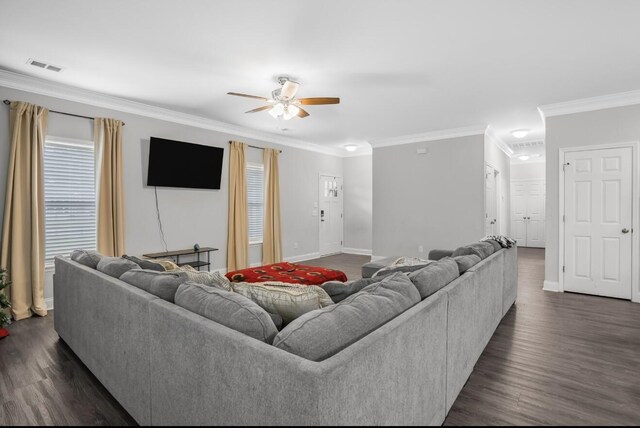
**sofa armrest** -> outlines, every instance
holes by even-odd
[[[429,252],[428,259],[431,260],[439,260],[445,257],[449,257],[453,254],[453,250],[448,250],[434,249]]]

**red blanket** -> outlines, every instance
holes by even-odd
[[[347,277],[343,272],[336,270],[325,268],[283,262],[254,268],[249,268],[230,272],[225,275],[231,282],[247,282],[251,283],[271,281],[309,285],[318,285],[328,281],[346,281]]]

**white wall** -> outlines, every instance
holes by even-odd
[[[509,236],[510,232],[510,204],[511,164],[511,160],[509,156],[499,148],[495,141],[487,134],[485,134],[484,157],[484,162],[490,165],[499,172],[496,181],[499,190],[498,213],[498,219],[499,233],[503,235]]]
[[[228,140],[239,140],[253,145],[281,148],[280,171],[283,256],[289,259],[303,259],[318,255],[318,217],[312,216],[313,203],[318,200],[318,172],[342,174],[342,158],[238,137],[231,135],[91,106],[26,92],[0,87],[0,99],[32,102],[50,109],[94,117],[110,117],[120,119],[126,123],[123,133],[123,177],[125,197],[125,248],[127,253],[135,255],[162,250],[156,217],[154,190],[145,185],[149,137],[154,136],[225,148],[221,190],[207,190],[158,188],[158,197],[167,245],[170,249],[191,248],[196,241],[202,246],[211,246],[221,249],[213,255],[212,269],[224,268],[226,263],[228,172]],[[92,140],[93,124],[90,120],[49,113],[48,135]],[[0,122],[0,213],[4,212],[4,200],[9,142],[8,121],[8,107],[1,105]],[[251,262],[260,262],[260,248],[251,248]],[[261,150],[250,150],[249,159],[261,159]],[[51,284],[48,280],[45,295],[49,299],[52,295]]]
[[[534,162],[511,162],[511,180],[545,180],[545,161],[536,161]]]
[[[396,255],[426,257],[431,249],[451,249],[481,239],[484,235],[484,134],[429,142],[378,148],[373,149],[373,255],[378,256],[391,256]],[[417,154],[417,148],[427,148],[428,154]],[[424,251],[419,254],[418,245],[424,246]]]
[[[373,194],[372,155],[343,158],[344,170],[344,248],[345,252],[349,252],[365,254],[371,254],[372,248],[372,215],[373,205],[372,200]]]
[[[546,209],[546,241],[545,264],[545,282],[549,282],[550,288],[555,286],[559,278],[559,235],[559,218],[558,203],[560,178],[559,173],[559,148],[640,141],[640,105],[622,107],[546,118]],[[637,200],[634,204],[634,210],[639,208]]]

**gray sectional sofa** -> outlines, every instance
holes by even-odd
[[[515,300],[517,289],[516,247],[498,250],[467,270],[464,274],[354,343],[322,361],[311,361],[245,335],[82,264],[63,258],[57,258],[54,280],[55,328],[59,335],[139,424],[162,425],[408,425],[441,424],[498,324]]]

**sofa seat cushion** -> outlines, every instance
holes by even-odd
[[[122,258],[132,261],[140,266],[140,268],[145,269],[158,271],[162,272],[167,270],[165,268],[162,264],[155,261],[154,260],[144,259],[134,256],[129,256],[125,254]]]
[[[103,256],[98,263],[96,269],[101,272],[115,278],[119,278],[126,272],[132,269],[138,269],[141,267],[134,262],[120,257],[111,257]]]
[[[104,256],[96,251],[90,250],[75,250],[70,254],[70,259],[93,269],[97,269],[97,265]]]
[[[180,285],[175,295],[175,301],[177,305],[211,320],[256,339],[268,343],[272,343],[273,339],[278,333],[276,326],[267,312],[249,299],[239,294],[208,286],[191,282],[187,282]]]
[[[312,285],[310,286],[295,284],[276,282],[265,282],[263,283],[232,283],[232,287],[233,291],[250,299],[267,311],[281,316],[284,323],[288,323],[308,312],[334,304],[330,297],[322,288]]]
[[[429,264],[420,270],[410,273],[408,276],[419,292],[422,299],[424,299],[442,288],[460,275],[458,265],[453,259],[442,259]]]
[[[120,278],[124,282],[141,289],[162,299],[172,303],[174,302],[175,295],[179,285],[187,281],[187,278],[183,272],[160,272],[152,270],[138,269],[133,269],[124,273]]]
[[[383,278],[362,278],[360,279],[343,282],[339,281],[328,281],[321,285],[320,286],[330,297],[334,303],[338,303],[351,295],[360,291],[365,287],[375,282],[379,282]]]
[[[466,255],[454,257],[453,260],[457,263],[460,276],[464,273],[470,268],[481,261],[480,257],[474,254],[470,255]]]
[[[396,273],[367,286],[363,290],[332,306],[310,312],[294,320],[277,335],[272,344],[276,347],[313,361],[321,361],[337,353],[392,319],[420,301],[420,295],[404,273]]]
[[[494,253],[494,249],[493,245],[487,242],[476,242],[471,244],[457,248],[452,254],[451,257],[455,257],[463,255],[470,255],[474,254],[478,256],[483,259]]]

